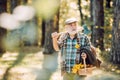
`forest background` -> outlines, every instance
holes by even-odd
[[[64,26],[65,26],[64,22],[67,18],[71,17],[75,17],[79,20],[78,24],[80,29],[85,29],[80,32],[82,32],[86,34],[90,37],[91,44],[95,47],[100,59],[103,63],[104,70],[112,72],[119,75],[120,73],[120,21],[120,0],[0,0],[0,49],[1,61],[0,65],[6,65],[10,67],[6,69],[6,75],[10,69],[15,66],[22,62],[26,55],[30,55],[28,54],[21,54],[23,53],[23,49],[29,50],[29,53],[34,53],[36,52],[32,52],[37,49],[42,52],[43,55],[52,55],[55,53],[59,53],[54,50],[52,46],[52,42],[51,33],[55,31],[60,32],[64,31]],[[13,54],[14,52],[18,52],[19,57],[14,60],[13,62],[9,61],[6,61],[2,60],[2,59],[6,53],[8,53]],[[7,79],[8,78],[4,78],[4,80]]]

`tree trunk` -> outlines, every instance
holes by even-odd
[[[15,7],[17,6],[18,2],[17,0],[10,0],[10,4],[11,8],[10,6],[10,12],[12,13]]]
[[[44,42],[45,39],[45,19],[43,19],[42,22],[42,36],[41,45],[43,48],[44,45],[45,40]]]
[[[3,39],[6,35],[7,31],[6,29],[0,27],[0,56],[2,52],[3,54],[5,51],[5,49],[3,43]],[[0,14],[3,12],[7,12],[7,0],[0,0]]]
[[[56,51],[53,49],[52,42],[51,33],[57,31],[58,31],[59,27],[58,28],[59,20],[59,13],[56,14],[56,16],[55,14],[53,18],[46,21],[45,22],[45,38],[44,45],[44,49],[43,53],[46,54],[51,54]]]
[[[21,1],[23,5],[27,4],[28,0],[21,0]]]
[[[0,14],[3,12],[7,12],[7,0],[0,0]]]
[[[112,34],[113,37],[112,38],[112,46],[111,55],[111,59],[114,64],[120,64],[120,0],[115,0],[114,7],[114,16],[113,21],[114,19],[113,23]]]
[[[80,14],[81,21],[81,25],[85,24],[84,23],[83,17],[81,4],[81,0],[78,0],[78,6]]]
[[[103,41],[104,37],[104,28],[103,30],[104,24],[104,13],[103,4],[103,0],[93,0],[93,8],[92,6],[93,10],[93,13],[92,11],[93,17],[93,29],[92,38],[92,42],[94,46],[99,48],[100,50],[104,50],[104,45]]]
[[[111,8],[110,2],[112,1],[110,0],[106,0],[106,8]]]
[[[93,35],[93,13],[92,15],[93,11],[93,0],[90,0],[90,20],[91,24],[90,25],[92,33]],[[91,43],[93,38],[91,35]]]
[[[90,14],[91,18],[90,16],[90,21],[93,22],[93,13],[92,15],[93,9],[93,0],[90,0]],[[92,23],[92,25],[93,25],[93,24]]]
[[[18,5],[24,5],[29,2],[27,1],[29,0],[18,0]]]

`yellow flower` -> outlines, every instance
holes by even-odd
[[[72,69],[72,73],[77,73],[77,69]]]
[[[84,65],[80,63],[81,64],[75,64],[72,69],[72,73],[76,73],[81,69],[85,66]]]
[[[84,67],[84,65],[80,63],[79,65],[80,69]]]
[[[81,45],[77,44],[76,43],[75,48],[79,49],[77,48],[80,48],[80,46]]]
[[[79,69],[79,65],[75,65],[74,67],[75,69]]]

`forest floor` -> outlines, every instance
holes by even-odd
[[[56,54],[56,53],[49,55],[45,55],[42,53],[42,49],[41,49],[38,47],[24,47],[23,49],[18,52],[9,52],[3,53],[5,54],[0,57],[0,80],[62,80],[60,69],[60,53]],[[101,68],[99,69],[94,70],[92,74],[84,78],[84,80],[120,80],[119,74],[120,76],[120,70],[115,68],[116,67],[110,67],[112,66],[108,63],[104,63],[104,61],[101,65]]]

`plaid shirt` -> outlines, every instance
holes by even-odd
[[[61,66],[63,71],[65,71],[69,73],[72,71],[72,67],[79,62],[80,55],[79,54],[79,49],[75,48],[75,45],[78,44],[81,46],[79,47],[84,47],[89,48],[90,44],[88,39],[87,36],[86,36],[82,34],[76,34],[74,38],[72,40],[70,37],[68,33],[67,33],[63,35],[62,34],[58,41],[59,45],[61,49],[62,57],[62,65]]]

